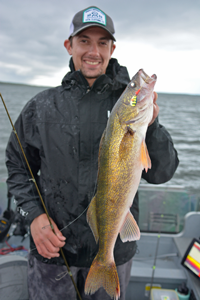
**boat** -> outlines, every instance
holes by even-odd
[[[181,299],[200,300],[200,272],[197,276],[182,264],[187,251],[194,239],[200,244],[200,200],[197,195],[189,195],[184,187],[165,185],[158,186],[146,184],[141,184],[139,188],[139,198],[140,208],[139,225],[141,232],[141,237],[137,244],[137,250],[132,263],[130,282],[127,289],[126,300],[171,299],[169,295],[164,298],[155,298],[152,292],[161,291],[163,296],[170,292],[180,296],[180,287],[186,287],[188,291],[184,298],[172,298],[175,299]],[[8,233],[10,236],[9,240],[9,245],[14,248],[22,244],[23,248],[5,255],[0,255],[0,300],[28,300],[27,277],[27,259],[28,251],[24,250],[29,248],[28,227],[24,232],[24,237],[13,234],[16,224],[11,224]],[[5,182],[0,184],[0,217],[3,218],[2,212],[7,210],[7,201],[2,201],[2,198],[7,199]],[[6,246],[5,241],[0,243],[0,249]],[[199,266],[200,264],[200,248],[199,250]]]

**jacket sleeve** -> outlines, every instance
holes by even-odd
[[[146,180],[149,183],[155,184],[159,184],[164,183],[170,180],[173,176],[178,166],[179,162],[176,149],[174,147],[172,139],[170,135],[165,128],[165,127],[160,124],[157,117],[153,124],[148,127],[146,138],[146,143],[149,154],[151,161],[152,167],[147,172],[144,170],[142,174],[142,178]]]
[[[44,212],[43,208],[40,202],[39,196],[26,163],[14,132],[12,132],[10,136],[6,150],[6,164],[8,172],[8,177],[7,182],[8,190],[14,197],[17,203],[17,207],[19,212],[25,217],[29,224],[38,216]],[[36,132],[33,120],[34,120],[34,112],[33,105],[29,105],[27,110],[25,108],[20,115],[15,124],[15,128],[25,154],[33,174],[35,178],[37,183],[39,176],[37,175],[40,168],[40,163],[39,150],[30,143],[30,141],[34,141],[36,138],[37,132]]]

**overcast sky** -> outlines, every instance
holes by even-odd
[[[0,0],[0,81],[7,82],[32,84],[46,86],[55,86],[60,85],[62,79],[68,70],[69,55],[63,45],[64,40],[68,38],[69,28],[73,15],[78,11],[92,5],[97,6],[111,16],[115,24],[116,36],[116,49],[112,57],[117,58],[120,64],[127,66],[131,78],[141,67],[149,75],[156,74],[158,78],[155,90],[159,92],[177,93],[200,94],[200,0],[120,0],[99,0],[95,1],[83,0]]]

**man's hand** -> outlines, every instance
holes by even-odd
[[[31,233],[37,249],[39,254],[48,259],[55,257],[59,257],[60,254],[58,253],[61,247],[63,247],[65,243],[65,239],[66,239],[59,230],[54,221],[51,219],[52,224],[56,234],[56,236],[53,232],[51,228],[47,217],[46,214],[42,214],[33,220],[30,227]]]
[[[158,115],[159,111],[159,107],[157,103],[156,103],[158,96],[156,92],[154,90],[153,95],[153,116],[151,122],[147,125],[149,126],[153,123]]]

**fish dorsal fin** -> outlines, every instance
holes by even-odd
[[[144,168],[147,173],[148,169],[151,169],[151,159],[150,159],[147,147],[145,142],[143,139],[141,146],[141,164],[142,162],[143,170]]]
[[[96,243],[98,243],[99,237],[98,229],[97,225],[96,212],[96,197],[94,196],[89,206],[87,213],[87,221],[93,233]]]
[[[140,238],[140,231],[138,226],[133,216],[129,210],[127,214],[124,222],[120,232],[120,237],[122,241],[123,242],[139,240]]]

